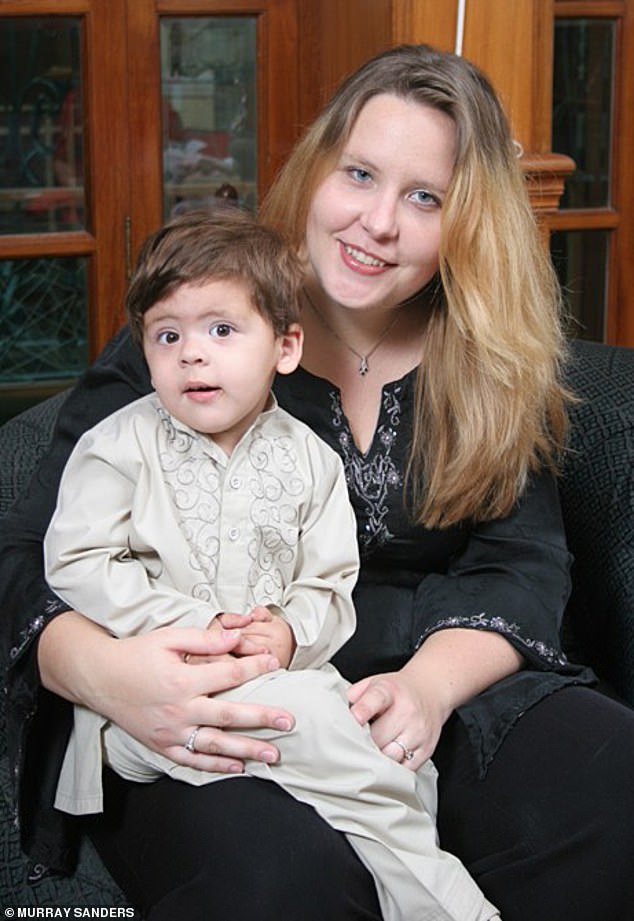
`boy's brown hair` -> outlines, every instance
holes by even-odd
[[[200,286],[215,280],[230,280],[244,283],[251,296],[255,308],[271,324],[276,335],[283,335],[292,323],[299,320],[299,292],[303,277],[300,260],[277,232],[260,224],[251,216],[236,207],[224,207],[214,212],[192,211],[171,220],[146,238],[140,250],[125,301],[131,332],[136,342],[142,345],[144,325],[143,317],[148,310],[185,284]]]

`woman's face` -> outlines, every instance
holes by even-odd
[[[423,287],[437,271],[442,206],[452,174],[455,151],[455,127],[451,118],[439,110],[389,94],[383,94],[371,98],[362,109],[334,169],[317,188],[308,214],[306,236],[306,253],[316,280],[330,299],[349,308],[393,307],[410,297]]]

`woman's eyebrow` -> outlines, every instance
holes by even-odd
[[[340,162],[346,162],[364,169],[372,174],[384,172],[380,166],[370,160],[364,155],[358,155],[351,149],[345,147],[341,154]],[[432,180],[428,180],[418,177],[408,182],[407,185],[413,188],[429,191],[445,195],[447,192],[447,187]]]

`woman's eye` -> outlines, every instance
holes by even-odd
[[[229,324],[225,323],[216,323],[211,326],[209,332],[211,336],[218,338],[224,338],[229,337],[232,331],[232,327]]]
[[[370,173],[366,170],[362,168],[358,167],[348,167],[347,170],[349,176],[355,181],[360,183],[364,183],[368,181],[372,178]]]
[[[176,343],[179,339],[179,335],[174,331],[170,330],[166,330],[159,333],[157,337],[157,341],[161,344],[166,345],[170,345]]]
[[[409,196],[416,204],[425,206],[434,205],[440,205],[441,203],[438,197],[427,191],[421,189],[413,192]]]

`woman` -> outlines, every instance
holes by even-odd
[[[363,565],[356,596],[359,629],[335,662],[354,682],[350,705],[359,722],[371,722],[373,738],[384,754],[414,769],[432,754],[439,771],[439,830],[442,846],[460,857],[506,921],[625,919],[634,903],[630,785],[634,756],[634,713],[590,689],[592,673],[568,663],[559,647],[558,629],[569,586],[568,563],[553,473],[565,433],[565,399],[557,374],[564,354],[553,275],[534,228],[507,124],[487,80],[464,60],[422,47],[403,47],[376,57],[348,79],[293,153],[264,206],[262,218],[287,232],[306,261],[304,366],[275,389],[281,404],[311,425],[342,455],[357,516]],[[36,695],[34,637],[43,686],[70,701],[83,702],[179,763],[235,771],[248,758],[275,759],[276,749],[248,736],[255,726],[291,725],[292,713],[224,705],[206,697],[272,665],[266,656],[194,667],[182,662],[189,653],[222,653],[235,641],[229,635],[218,648],[197,631],[163,631],[129,641],[110,640],[46,593],[39,570],[39,548],[68,446],[83,428],[150,387],[146,372],[124,333],[110,346],[68,402],[54,454],[15,513],[6,573],[24,573],[18,585],[6,579],[3,609],[17,612],[11,680],[14,758],[27,758],[22,786],[23,837],[36,857],[59,855],[58,817],[47,808],[70,709],[52,694]],[[153,921],[172,917],[207,918],[207,907],[235,918],[350,919],[380,917],[369,877],[338,835],[274,786],[249,778],[185,791],[168,780],[136,788],[107,776],[106,818],[89,829],[112,874]],[[34,709],[36,714],[20,735],[18,724]],[[195,753],[184,744],[198,726]]]

